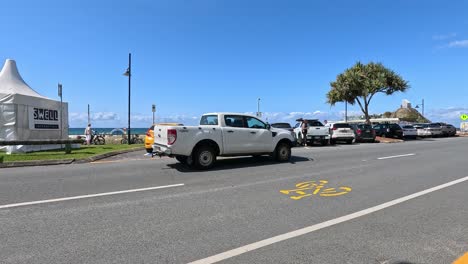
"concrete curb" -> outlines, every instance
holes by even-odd
[[[376,143],[378,141],[380,143],[390,144],[397,143],[402,143],[406,141],[398,139],[390,138],[377,137],[376,139]]]
[[[140,147],[136,148],[128,149],[116,151],[100,154],[88,158],[82,159],[78,159],[73,162],[77,164],[93,162],[99,160],[113,156],[126,153],[142,150],[146,149],[143,147]]]
[[[53,160],[33,161],[24,161],[10,162],[0,163],[0,168],[8,168],[17,167],[36,166],[56,165],[69,164],[70,164],[76,160],[74,159],[66,159],[64,160]]]
[[[87,163],[113,156],[130,152],[144,150],[144,146],[136,148],[121,150],[100,154],[88,158],[80,159],[75,159],[53,160],[48,160],[28,161],[24,161],[10,162],[0,163],[0,168],[24,167],[31,166],[44,166],[55,165],[78,164]]]

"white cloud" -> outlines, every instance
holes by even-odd
[[[267,112],[263,113],[262,119],[270,123],[281,122],[286,122],[294,125],[297,119],[301,118],[314,119],[334,121],[344,119],[345,111],[325,111],[317,110],[309,112]],[[426,117],[435,122],[444,122],[451,123],[458,127],[460,120],[460,115],[464,114],[468,114],[468,108],[464,107],[450,107],[446,108],[433,109],[426,112]],[[126,115],[121,118],[118,113],[110,112],[98,112],[91,115],[91,120],[94,127],[126,127],[127,123]],[[199,121],[199,116],[183,114],[175,114],[168,116],[160,116],[156,115],[156,122],[173,122],[182,123],[186,125],[197,125]],[[152,122],[152,115],[134,114],[131,117],[132,127],[148,127]],[[69,113],[70,127],[82,127],[86,126],[87,120],[87,113]],[[359,111],[348,111],[348,117],[364,115]],[[255,112],[245,112],[245,114],[255,115]]]
[[[457,127],[459,126],[460,122],[462,122],[463,121],[459,118],[463,114],[468,114],[468,107],[447,107],[449,108],[445,108],[433,109],[427,112],[426,117],[432,121],[433,122],[444,122],[452,124]]]
[[[468,40],[456,40],[458,41],[453,41],[448,44],[448,47],[452,48],[459,47],[463,48],[467,47],[468,49]]]
[[[458,35],[455,33],[448,33],[450,34],[434,35],[432,38],[435,40],[443,40],[455,37]]]
[[[281,112],[267,112],[263,113],[262,118],[270,123],[281,122],[285,122],[293,124],[297,122],[295,121],[300,118],[313,119],[318,119],[322,121],[325,120],[342,120],[344,117],[344,111],[334,112],[327,112],[318,110],[311,112],[291,112],[287,113]],[[361,113],[353,111],[348,111],[348,116],[357,114],[361,115]],[[250,114],[255,114],[253,113],[247,113]]]
[[[96,112],[91,114],[90,118],[91,122],[94,127],[126,127],[127,123],[127,115],[125,115],[121,118],[119,114],[114,112]],[[155,115],[156,122],[173,122],[182,123],[188,125],[194,125],[198,124],[199,116],[187,115],[174,115],[162,117],[157,115]],[[131,123],[132,127],[146,127],[151,124],[153,119],[152,115],[132,114],[131,117]],[[88,119],[87,113],[75,113],[73,112],[69,114],[70,127],[83,127],[87,125]]]
[[[116,121],[120,120],[120,118],[118,114],[113,112],[96,112],[91,115],[91,120],[94,121]]]
[[[468,108],[462,107],[447,107],[449,108],[434,109],[429,112],[428,115],[434,118],[445,119],[460,119],[461,114],[468,114]]]
[[[119,116],[117,113],[111,112],[95,112],[97,113],[92,113],[90,116],[91,121],[95,122],[95,121],[99,122],[100,121],[116,121],[120,120]],[[69,113],[69,117],[70,123],[86,123],[88,120],[88,115],[85,113],[75,113],[71,112],[73,113]]]

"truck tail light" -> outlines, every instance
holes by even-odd
[[[337,128],[335,127],[333,127],[332,130],[337,130]]]
[[[170,145],[174,144],[177,139],[177,130],[175,129],[168,129],[167,132],[167,144]]]
[[[360,135],[362,131],[360,130],[362,129],[357,129],[357,134]]]

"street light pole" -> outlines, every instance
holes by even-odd
[[[419,108],[420,104],[422,107],[422,115],[424,118],[424,99],[422,99],[422,103],[415,106],[417,107],[414,108]]]
[[[130,116],[131,102],[130,98],[131,100],[131,53],[129,53],[129,65],[126,71],[123,75],[126,76],[128,76],[128,124],[127,135],[128,143],[130,146],[131,142],[130,141],[131,129],[130,120],[131,122]]]
[[[422,99],[422,114],[424,118],[424,99]]]
[[[60,139],[63,139],[63,126],[62,128],[63,123],[62,118],[63,120],[63,108],[62,91],[62,84],[58,83],[58,94],[60,97],[60,129]]]
[[[345,122],[347,122],[347,101],[345,101]]]
[[[257,103],[257,117],[261,117],[260,108],[260,98],[258,98]]]

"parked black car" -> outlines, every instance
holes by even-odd
[[[446,137],[451,136],[455,136],[456,134],[456,129],[453,125],[439,122],[437,123],[433,123],[440,126],[442,132],[442,136]]]
[[[449,124],[446,125],[448,129],[448,136],[456,136],[457,132],[457,130],[453,125]]]
[[[382,124],[378,124],[373,127],[375,130],[377,136],[395,138],[403,139],[403,131],[401,127],[397,124],[393,123],[384,123]]]
[[[283,129],[289,130],[291,132],[295,131],[294,130],[290,124],[288,123],[273,123],[272,122],[271,127]]]
[[[350,124],[353,128],[355,134],[356,142],[375,142],[376,134],[375,130],[374,129],[371,125],[367,124]]]

